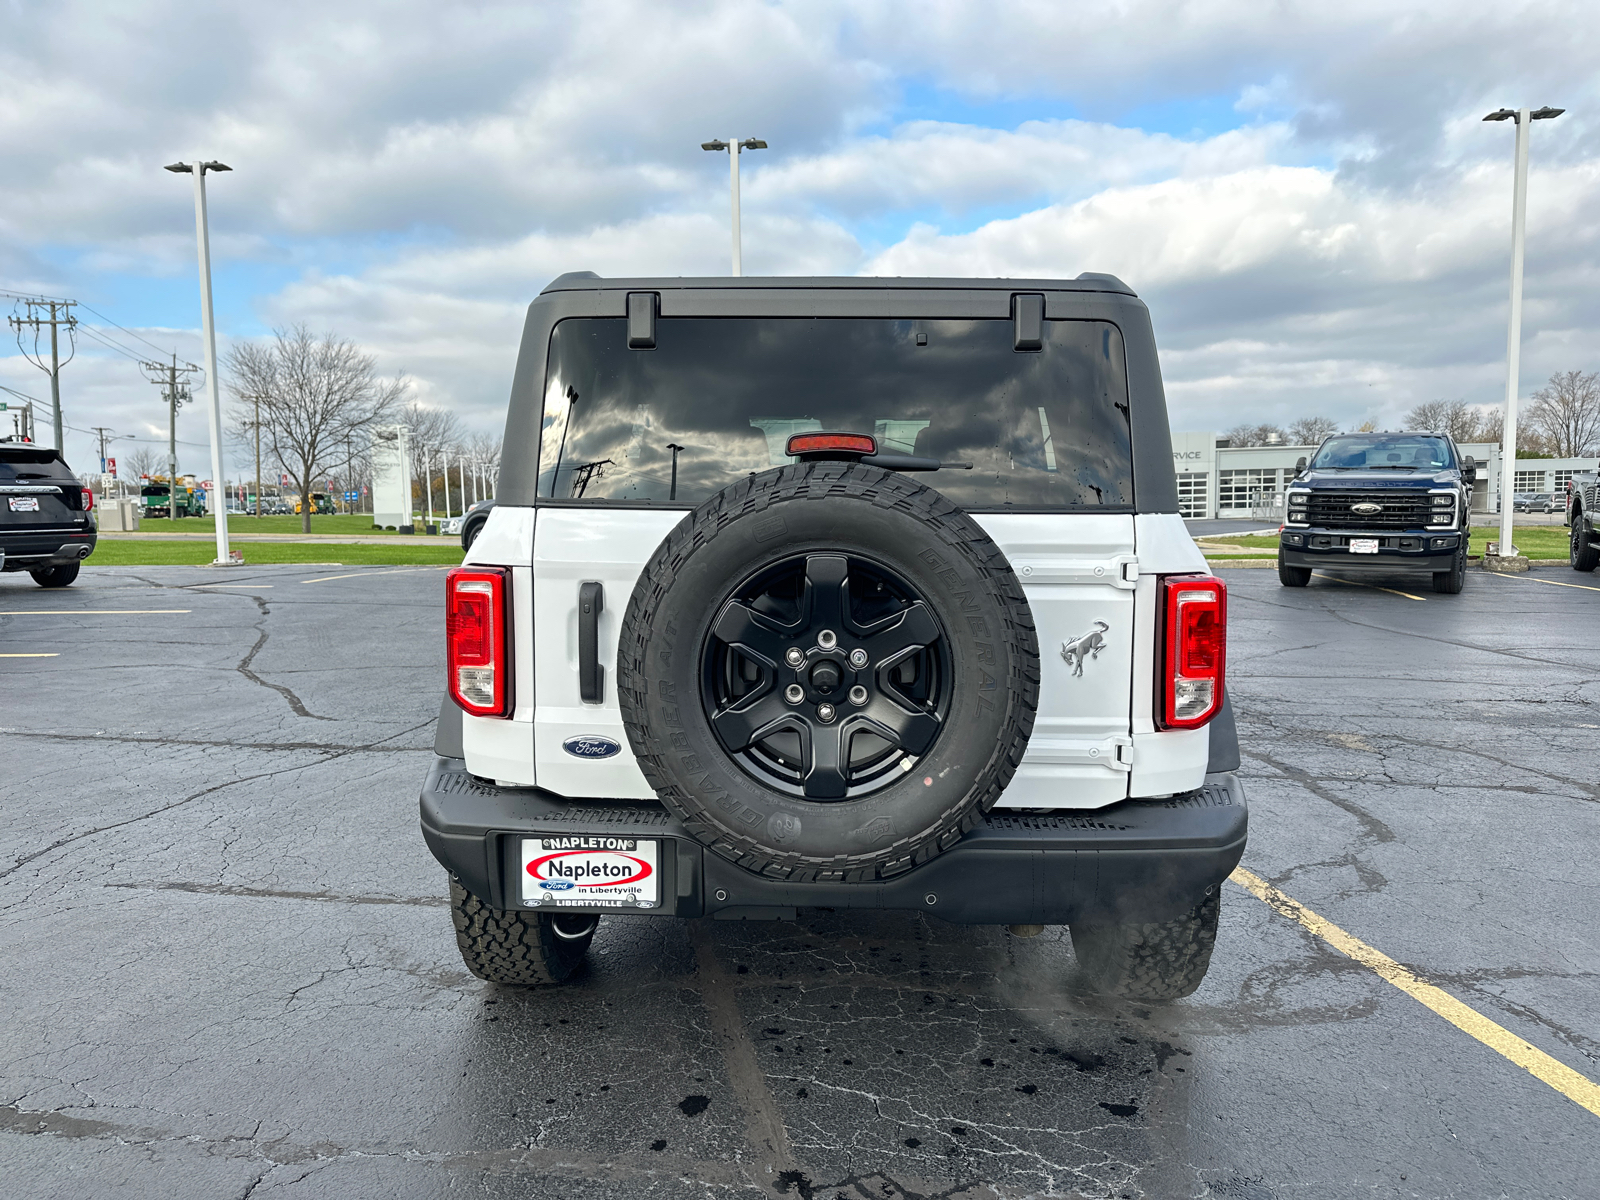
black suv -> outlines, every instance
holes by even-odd
[[[1289,587],[1306,587],[1314,569],[1430,573],[1434,591],[1453,595],[1463,590],[1468,545],[1468,518],[1476,465],[1470,456],[1461,456],[1449,434],[1434,432],[1366,432],[1334,435],[1324,440],[1309,463],[1302,458],[1288,490],[1278,557],[1280,582]]]
[[[26,443],[0,443],[0,527],[0,568],[7,572],[27,570],[41,587],[69,586],[78,575],[80,562],[93,552],[98,536],[92,515],[93,494],[72,472],[57,451]]]

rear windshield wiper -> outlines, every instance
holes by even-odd
[[[937,459],[914,456],[887,454],[878,454],[867,456],[863,456],[857,461],[890,470],[911,472],[922,471],[936,471],[942,469],[956,469],[965,470],[974,469],[973,462],[943,462]]]

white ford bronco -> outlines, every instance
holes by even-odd
[[[586,272],[559,277],[529,307],[511,396],[496,505],[462,565],[447,575],[447,690],[420,812],[425,841],[447,872],[460,953],[477,976],[503,984],[559,984],[577,969],[601,918],[789,919],[802,907],[901,909],[955,922],[1008,925],[1018,937],[1066,924],[1084,977],[1103,993],[1156,1002],[1189,995],[1206,973],[1217,929],[1220,885],[1244,852],[1247,818],[1224,679],[1226,595],[1179,519],[1167,413],[1148,310],[1124,283],[1106,274],[1051,281],[827,278],[603,279]]]

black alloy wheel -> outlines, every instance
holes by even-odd
[[[908,582],[884,565],[856,556],[812,552],[782,560],[732,588],[711,626],[702,655],[702,703],[718,742],[750,776],[768,787],[813,801],[830,802],[864,796],[897,780],[931,749],[949,715],[952,681],[946,637],[930,607]]]

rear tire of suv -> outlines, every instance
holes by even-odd
[[[1079,965],[1091,986],[1102,995],[1152,1003],[1163,1003],[1183,998],[1196,990],[1207,972],[1217,933],[1220,911],[1220,889],[1215,889],[1193,911],[1177,919],[1164,922],[1072,925],[1069,930]]]
[[[1595,545],[1591,538],[1582,512],[1574,512],[1572,517],[1569,547],[1569,561],[1572,568],[1582,572],[1592,572],[1600,562],[1600,546]]]
[[[769,471],[735,483],[707,500],[669,533],[643,570],[628,602],[618,646],[618,698],[629,741],[647,781],[693,836],[721,856],[769,879],[849,882],[892,877],[930,860],[976,826],[1011,779],[1031,735],[1040,681],[1038,644],[1027,598],[1003,553],[973,519],[936,491],[900,474],[858,463],[810,462]]]
[[[449,882],[451,910],[458,946],[466,967],[477,977],[493,983],[517,986],[542,986],[564,983],[580,967],[598,924],[598,917],[591,914],[560,914],[497,910],[470,893],[453,876]]]
[[[1447,594],[1459,594],[1464,588],[1466,564],[1466,548],[1464,544],[1453,557],[1451,570],[1433,573],[1433,589],[1436,593]]]
[[[1278,572],[1281,585],[1289,587],[1304,587],[1308,585],[1312,572],[1310,568],[1291,566],[1286,564],[1281,547],[1278,554]]]
[[[77,562],[58,566],[34,569],[30,573],[35,582],[42,587],[51,588],[65,587],[74,582],[80,572],[80,566]]]

